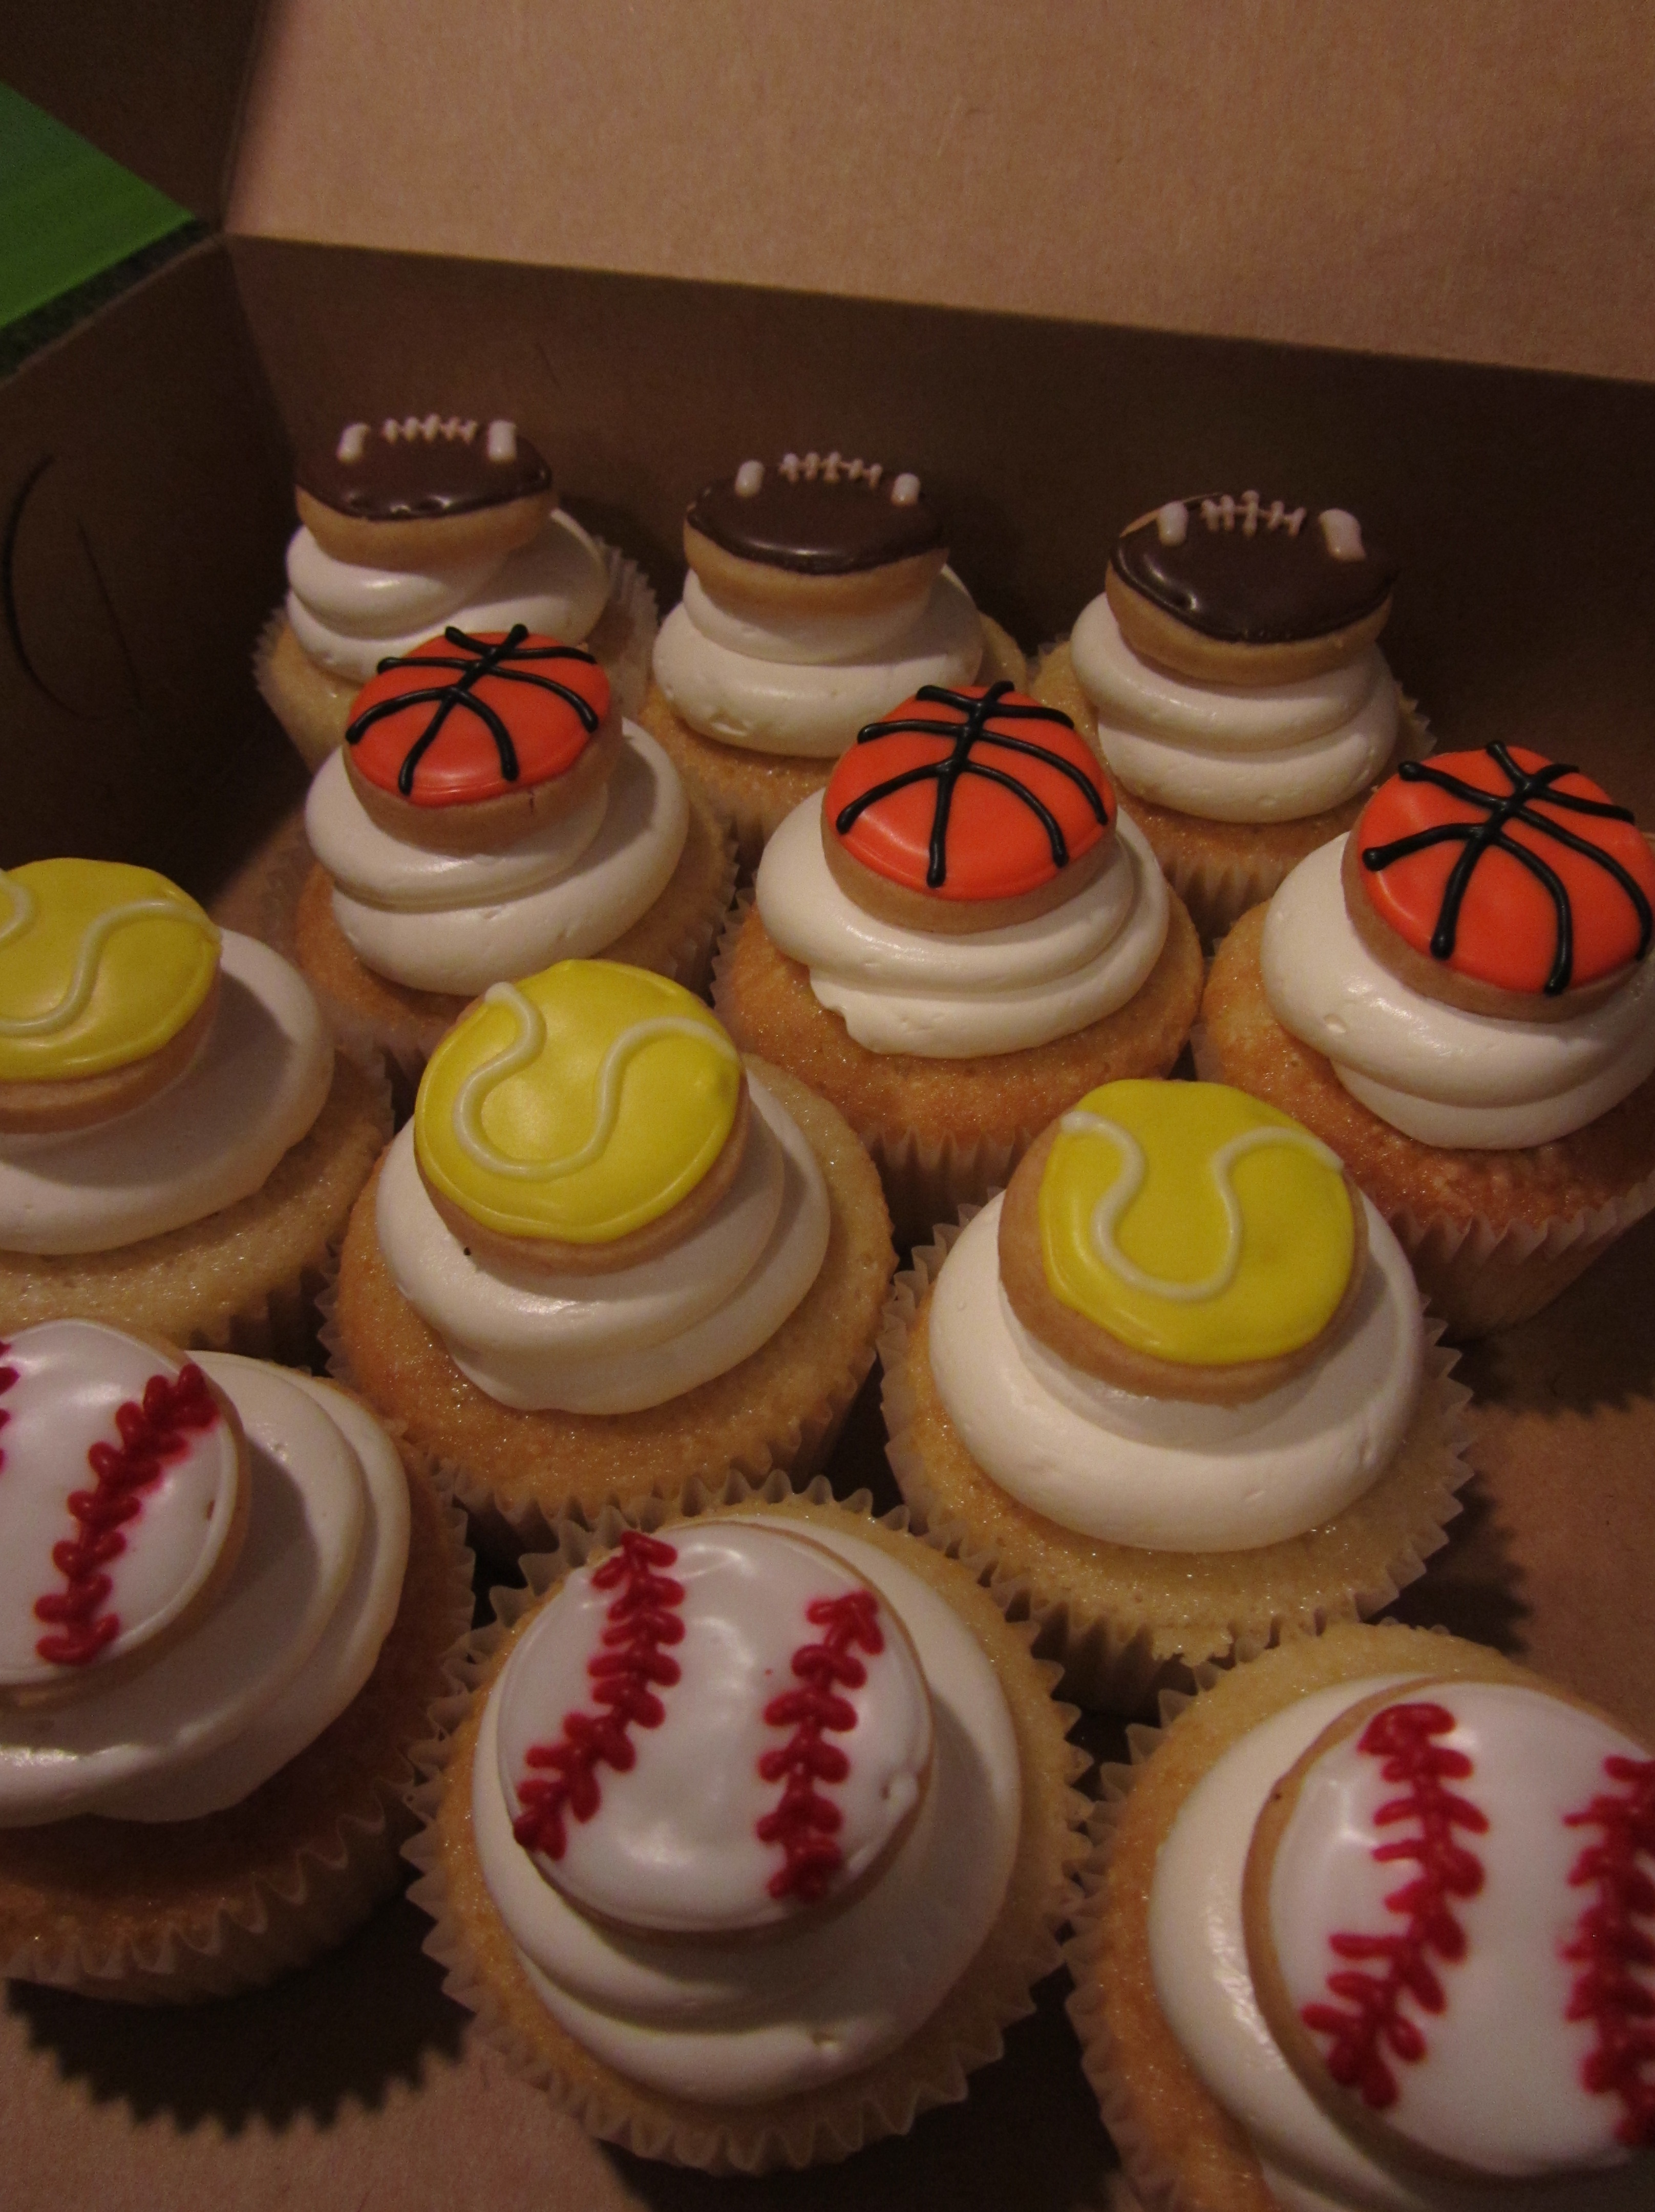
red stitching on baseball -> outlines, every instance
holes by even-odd
[[[1439,1704],[1405,1704],[1386,1708],[1370,1721],[1356,1748],[1384,1759],[1383,1779],[1407,1784],[1407,1794],[1381,1804],[1374,1818],[1377,1827],[1415,1820],[1419,1831],[1374,1847],[1374,1862],[1413,1861],[1420,1869],[1416,1878],[1384,1899],[1387,1911],[1408,1916],[1406,1927],[1398,1932],[1369,1935],[1341,1931],[1329,1935],[1329,1948],[1342,1960],[1385,1961],[1383,1975],[1352,1970],[1329,1974],[1328,1989],[1349,2008],[1318,2002],[1304,2007],[1300,2017],[1311,2033],[1333,2038],[1325,2062],[1341,2087],[1357,2089],[1368,2106],[1380,2111],[1395,2103],[1400,2089],[1381,2046],[1402,2063],[1419,2063],[1428,2049],[1418,2026],[1400,2009],[1404,1991],[1428,2014],[1444,2011],[1446,1995],[1427,1954],[1451,1963],[1463,1958],[1467,1940],[1448,1900],[1475,1897],[1484,1885],[1482,1863],[1453,1838],[1455,1828],[1482,1834],[1489,1824],[1479,1808],[1443,1786],[1472,1773],[1468,1756],[1431,1741],[1455,1729],[1454,1716]]]
[[[158,1480],[165,1466],[188,1452],[191,1437],[213,1427],[220,1415],[202,1370],[192,1362],[181,1369],[175,1381],[160,1373],[148,1379],[141,1401],[125,1401],[117,1409],[114,1420],[121,1439],[119,1447],[100,1439],[86,1455],[96,1482],[94,1489],[71,1492],[66,1504],[80,1533],[55,1545],[51,1557],[66,1587],[40,1597],[33,1607],[36,1618],[59,1631],[38,1639],[36,1654],[49,1663],[72,1666],[88,1665],[119,1632],[119,1616],[101,1610],[113,1587],[106,1568],[127,1548],[123,1527],[143,1511],[143,1493]]]
[[[820,1899],[843,1859],[834,1837],[843,1821],[841,1809],[818,1792],[817,1784],[839,1784],[849,1773],[850,1761],[844,1750],[822,1741],[824,1730],[843,1733],[856,1727],[856,1711],[833,1687],[860,1688],[867,1673],[852,1646],[874,1656],[885,1650],[875,1597],[867,1590],[857,1590],[831,1600],[814,1600],[806,1608],[806,1620],[829,1632],[823,1642],[802,1645],[793,1656],[792,1671],[805,1686],[778,1694],[764,1708],[766,1725],[794,1728],[788,1744],[762,1754],[758,1768],[763,1780],[786,1780],[782,1799],[756,1826],[760,1841],[782,1844],[785,1863],[766,1886],[774,1899],[795,1897],[806,1905]]]
[[[557,1862],[567,1847],[566,1813],[581,1823],[590,1820],[601,1802],[596,1769],[605,1763],[620,1773],[632,1769],[637,1754],[629,1734],[631,1728],[656,1729],[665,1717],[665,1707],[651,1686],[670,1687],[680,1680],[680,1665],[661,1648],[682,1641],[684,1585],[653,1571],[674,1565],[678,1553],[670,1544],[636,1531],[627,1531],[612,1555],[592,1573],[592,1585],[599,1590],[619,1589],[606,1612],[600,1650],[587,1663],[593,1703],[607,1710],[598,1715],[571,1711],[564,1717],[558,1741],[531,1747],[525,1757],[530,1769],[551,1770],[551,1779],[526,1778],[516,1786],[521,1810],[514,1823],[513,1835],[526,1849]]]
[[[1655,1939],[1632,1923],[1634,1915],[1655,1915],[1655,1881],[1636,1863],[1640,1854],[1655,1856],[1655,1763],[1612,1754],[1603,1763],[1608,1778],[1628,1786],[1616,1795],[1599,1794],[1582,1810],[1565,1816],[1568,1827],[1597,1826],[1602,1838],[1584,1849],[1568,1875],[1571,1887],[1595,1886],[1597,1897],[1584,1911],[1562,1957],[1584,1966],[1573,1987],[1566,2019],[1591,2021],[1597,2031],[1597,2044],[1583,2062],[1582,2078],[1589,2092],[1619,2096],[1626,2110],[1615,2132],[1617,2140],[1631,2148],[1655,2148],[1655,2082],[1643,2070],[1655,2060],[1655,1993],[1631,1971],[1655,1965]]]
[[[0,1396],[3,1396],[19,1380],[19,1370],[8,1364],[0,1368]],[[8,1410],[0,1406],[0,1430],[5,1426],[10,1418]],[[0,1341],[0,1359],[5,1358],[11,1350],[10,1343]],[[6,1457],[3,1448],[0,1446],[0,1470],[3,1470]]]

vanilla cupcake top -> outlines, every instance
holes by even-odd
[[[615,963],[566,961],[520,982],[496,984],[438,1046],[421,1083],[413,1124],[418,1169],[434,1192],[499,1237],[599,1247],[652,1224],[695,1193],[725,1150],[742,1103],[744,1073],[734,1047],[709,1010],[678,984]]]
[[[105,1073],[149,1057],[170,1042],[197,1015],[218,975],[220,933],[197,902],[165,878],[148,869],[119,863],[66,859],[33,862],[0,875],[0,1081],[58,1081]]]

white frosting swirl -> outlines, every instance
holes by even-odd
[[[329,757],[313,784],[305,820],[313,850],[337,882],[332,905],[340,930],[365,967],[410,988],[459,994],[474,994],[497,980],[531,974],[562,958],[590,957],[604,951],[643,915],[672,880],[688,836],[691,811],[683,783],[665,752],[641,727],[630,722],[608,790],[565,821],[551,824],[499,854],[456,856],[405,844],[372,823],[350,785],[341,752]]]
[[[520,1409],[554,1408],[581,1413],[625,1413],[663,1403],[733,1368],[766,1343],[811,1288],[825,1255],[830,1226],[829,1199],[820,1170],[804,1135],[759,1081],[749,1079],[752,1111],[745,1150],[732,1188],[681,1244],[643,1264],[611,1273],[563,1275],[526,1266],[516,1269],[471,1253],[439,1216],[417,1168],[411,1123],[394,1139],[382,1171],[375,1212],[380,1244],[398,1290],[441,1337],[459,1370],[496,1401]]]
[[[1372,783],[1394,750],[1400,714],[1396,688],[1377,648],[1326,674],[1282,685],[1231,689],[1171,675],[1138,658],[1123,638],[1107,598],[1100,595],[1082,611],[1071,638],[1071,654],[1077,678],[1097,712],[1098,744],[1109,765],[1126,789],[1153,803],[1208,819],[1238,822],[1295,820],[1342,804]]]
[[[252,1497],[247,1531],[235,1567],[205,1612],[143,1668],[90,1688],[72,1704],[0,1711],[0,1826],[31,1825],[85,1811],[141,1820],[188,1819],[240,1801],[323,1731],[365,1682],[396,1613],[409,1541],[406,1481],[393,1446],[364,1411],[332,1386],[233,1355],[200,1353],[199,1363],[236,1405],[251,1445]]]
[[[1193,2068],[1220,2105],[1245,2129],[1260,2158],[1271,2193],[1288,2212],[1633,2212],[1648,2202],[1649,2160],[1544,2185],[1442,2180],[1371,2155],[1315,2101],[1275,2042],[1254,1995],[1244,1926],[1243,1875],[1255,1823],[1276,1783],[1339,1716],[1360,1700],[1419,1678],[1392,1674],[1338,1685],[1303,1698],[1252,1729],[1219,1759],[1186,1798],[1157,1858],[1148,1911],[1151,1963],[1159,2008]],[[1506,2069],[1490,2053],[1482,2069],[1507,2124],[1523,2116]],[[1506,1999],[1507,2028],[1521,2033],[1534,1999],[1525,1989],[1513,2005]],[[1531,1795],[1545,1770],[1524,1764],[1518,1787]],[[1556,1924],[1567,1928],[1586,1899],[1576,1892]]]
[[[473,1767],[472,1826],[484,1878],[542,2003],[587,2049],[630,2077],[673,2095],[714,2103],[758,2104],[843,2077],[875,2062],[922,2027],[971,1962],[997,1917],[1014,1861],[1022,1804],[1018,1747],[1002,1692],[980,1646],[946,1601],[883,1551],[838,1529],[813,1523],[799,1532],[843,1558],[876,1589],[910,1635],[931,1695],[935,1735],[931,1779],[917,1817],[890,1863],[866,1891],[842,1910],[777,1936],[725,1945],[610,1935],[563,1901],[514,1838],[499,1777],[499,1684],[485,1706]]]
[[[382,659],[410,653],[435,632],[451,624],[473,634],[508,630],[520,622],[532,633],[576,644],[588,634],[602,611],[609,590],[608,569],[600,550],[572,516],[557,508],[536,539],[503,558],[429,574],[407,574],[347,564],[326,553],[305,526],[296,532],[288,548],[288,617],[298,642],[309,658],[331,672],[361,685],[374,675]]]
[[[822,846],[820,793],[796,807],[769,841],[754,890],[760,919],[780,951],[809,968],[811,990],[822,1005],[843,1018],[850,1036],[870,1051],[952,1060],[1026,1048],[1074,1033],[1122,1007],[1141,988],[1161,955],[1171,916],[1165,880],[1137,826],[1123,814],[1117,820],[1116,849],[1099,876],[1063,904],[1029,921],[972,934],[922,933],[880,920],[858,907],[833,879]]]
[[[333,1046],[314,999],[304,981],[282,957],[252,939],[225,932],[222,940],[220,994],[210,1030],[190,1066],[167,1088],[110,1121],[74,1132],[0,1136],[0,1250],[47,1255],[108,1251],[206,1218],[259,1189],[285,1152],[308,1133],[329,1092],[333,1072]]]
[[[926,684],[958,684],[975,679],[983,652],[981,624],[970,595],[952,571],[945,569],[902,631],[877,647],[866,647],[850,627],[842,658],[786,659],[780,650],[758,655],[747,638],[740,649],[724,641],[732,635],[729,619],[703,592],[685,599],[663,623],[654,646],[654,672],[668,702],[691,729],[749,750],[831,760],[846,749],[863,726],[882,716]],[[820,654],[832,625],[824,622],[806,631],[806,651]],[[773,633],[776,647],[794,650],[789,629]],[[718,636],[698,625],[708,620]]]
[[[1358,937],[1345,904],[1341,870],[1345,841],[1340,837],[1308,856],[1281,885],[1266,917],[1261,954],[1264,987],[1275,1016],[1292,1034],[1330,1060],[1341,1084],[1382,1120],[1422,1143],[1452,1148],[1506,1150],[1538,1146],[1567,1135],[1611,1109],[1655,1072],[1655,959],[1645,960],[1609,998],[1586,1012],[1561,1019],[1510,1019],[1473,1013],[1416,993],[1380,965]]]
[[[1031,1337],[1013,1314],[999,1280],[997,1237],[1002,1199],[995,1198],[964,1230],[940,1271],[933,1297],[928,1346],[938,1394],[967,1452],[997,1486],[1060,1526],[1112,1542],[1159,1551],[1247,1550],[1284,1540],[1325,1523],[1371,1487],[1395,1455],[1414,1413],[1423,1381],[1424,1340],[1417,1291],[1405,1255],[1379,1216],[1368,1206],[1369,1263],[1357,1300],[1323,1356],[1307,1370],[1251,1404],[1214,1405],[1138,1395],[1078,1370]]]

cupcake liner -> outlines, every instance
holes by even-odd
[[[0,1834],[0,1974],[137,2005],[187,2003],[260,1987],[333,1948],[400,1884],[399,1849],[415,1823],[406,1802],[420,1770],[416,1755],[441,1731],[441,1716],[462,1686],[458,1665],[472,1622],[471,1565],[461,1516],[411,1478],[412,1532],[404,1600],[374,1674],[351,1705],[308,1747],[240,1805],[186,1822],[151,1824],[88,1816]]]
[[[1370,1618],[1390,1604],[1446,1540],[1445,1526],[1461,1510],[1457,1493],[1474,1472],[1464,1458],[1469,1392],[1450,1377],[1457,1355],[1440,1346],[1442,1323],[1427,1315],[1425,1388],[1397,1455],[1375,1483],[1324,1527],[1252,1552],[1159,1553],[1084,1538],[1018,1504],[970,1461],[950,1425],[943,1441],[983,1486],[991,1518],[1005,1522],[997,1535],[974,1525],[974,1515],[940,1501],[936,1480],[916,1432],[946,1419],[933,1393],[922,1401],[909,1367],[909,1348],[921,1303],[961,1231],[977,1209],[965,1209],[959,1224],[942,1224],[893,1285],[879,1338],[888,1459],[920,1534],[978,1573],[1013,1617],[1030,1617],[1040,1629],[1037,1650],[1063,1662],[1066,1692],[1088,1705],[1125,1713],[1141,1711],[1160,1688],[1187,1686],[1200,1662],[1229,1659],[1244,1642],[1262,1646],[1321,1632],[1330,1621]],[[1226,1568],[1248,1593],[1221,1587]],[[1121,1583],[1114,1594],[1099,1587],[1105,1576]]]
[[[313,775],[343,740],[350,708],[360,686],[333,676],[309,659],[293,635],[283,603],[272,611],[254,645],[252,668],[256,686]],[[658,615],[654,592],[637,564],[600,539],[593,539],[607,566],[609,589],[605,605],[586,641],[611,677],[624,714],[636,718],[647,690]]]
[[[261,1189],[205,1218],[110,1251],[58,1256],[0,1253],[0,1334],[54,1318],[79,1317],[148,1330],[182,1347],[230,1350],[303,1367],[314,1355],[318,1294],[330,1276],[354,1199],[391,1133],[391,1100],[382,1075],[342,1060],[336,1061],[334,1083],[310,1132],[277,1164]],[[313,1206],[318,1184],[329,1188],[328,1218],[308,1226],[300,1218]]]
[[[359,1198],[341,1266],[350,1273],[358,1321],[349,1334],[340,1317],[343,1285],[326,1300],[321,1337],[331,1371],[392,1421],[403,1420],[405,1449],[472,1518],[480,1546],[507,1559],[546,1543],[560,1525],[593,1526],[604,1510],[670,1511],[695,1483],[719,1495],[731,1480],[762,1481],[776,1472],[800,1487],[824,1464],[873,1363],[879,1314],[893,1264],[885,1209],[871,1170],[837,1113],[784,1072],[752,1065],[810,1140],[828,1179],[833,1217],[827,1255],[814,1285],[767,1342],[733,1368],[660,1407],[614,1417],[509,1410],[461,1376],[440,1340],[392,1286],[374,1230],[376,1179]],[[364,1346],[378,1366],[378,1377],[362,1371]]]
[[[478,1954],[473,1936],[499,1929],[470,1851],[468,1814],[444,1826],[445,1772],[471,1753],[465,1707],[449,1708],[450,1735],[424,1756],[429,1777],[411,1801],[426,1826],[405,1850],[422,1875],[410,1893],[435,1922],[424,1948],[446,1967],[446,1992],[475,2013],[478,2028],[514,2065],[592,2134],[639,2154],[720,2173],[755,2173],[837,2160],[880,2136],[906,2133],[922,2111],[964,2097],[968,2071],[1000,2056],[1005,2027],[1032,2009],[1031,1986],[1057,1960],[1056,1931],[1072,1908],[1076,1869],[1087,1847],[1078,1828],[1086,1807],[1072,1786],[1087,1761],[1063,1740],[1074,1713],[1050,1702],[1056,1669],[1031,1662],[1021,1698],[1013,1678],[1007,1692],[1023,1753],[1025,1808],[1018,1857],[997,1923],[970,1966],[928,2021],[894,2053],[844,2081],[758,2109],[701,2106],[642,2087],[593,2057],[550,2019],[512,1966],[513,1986],[496,1986]],[[472,1637],[463,1669],[476,1694],[492,1679],[513,1627],[563,1576],[630,1525],[650,1529],[725,1506],[770,1511],[802,1524],[855,1518],[864,1538],[898,1553],[970,1620],[1004,1678],[1013,1677],[1031,1631],[1007,1624],[970,1576],[915,1551],[904,1534],[901,1512],[873,1521],[867,1492],[839,1504],[819,1480],[799,1498],[775,1474],[760,1485],[735,1481],[715,1495],[695,1486],[675,1507],[655,1500],[636,1518],[606,1510],[593,1528],[558,1523],[551,1553],[524,1559],[525,1588],[493,1593],[496,1622]]]

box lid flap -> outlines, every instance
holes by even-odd
[[[488,0],[273,0],[238,164],[230,227],[253,234],[915,301],[1099,322],[1639,377],[1655,377],[1655,104],[1648,101],[1655,16],[1632,0],[1560,11],[1548,0],[1469,0],[1430,10],[1406,0],[1269,0],[1244,9],[1183,9],[1156,0],[1030,0],[1009,15],[999,0],[702,0],[691,9],[665,0],[563,0],[555,10]]]
[[[264,0],[219,0],[185,8],[175,0],[52,0],[52,4],[0,9],[0,78],[180,204],[211,223],[222,216],[241,102]]]

